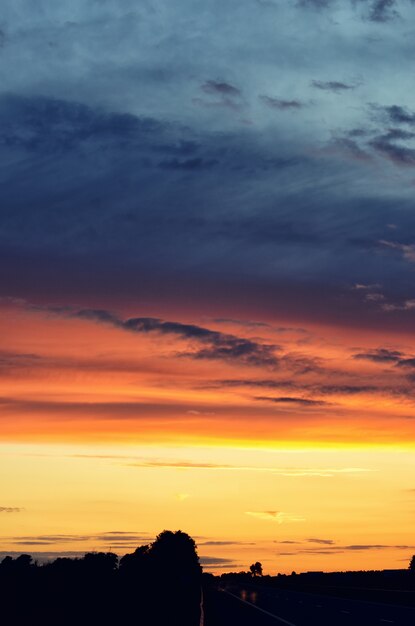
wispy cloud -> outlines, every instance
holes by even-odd
[[[279,360],[275,353],[279,350],[279,346],[272,344],[265,344],[249,338],[224,333],[197,325],[165,320],[149,317],[135,317],[122,319],[110,311],[101,309],[78,309],[71,307],[29,307],[30,310],[41,312],[66,318],[78,319],[108,325],[134,334],[154,334],[175,336],[183,340],[202,345],[203,347],[179,353],[180,356],[201,360],[207,359],[235,361],[245,365],[268,367],[274,368],[278,366]]]
[[[320,90],[333,92],[334,93],[339,93],[355,89],[357,85],[345,83],[340,81],[328,81],[312,80],[311,83],[312,86]]]
[[[402,253],[404,259],[411,263],[415,263],[415,244],[410,244],[402,243],[394,241],[384,240],[383,239],[378,242],[384,247],[396,250]],[[415,161],[415,150],[414,152],[414,163]]]
[[[8,514],[15,513],[19,513],[23,511],[24,509],[20,507],[0,506],[0,513],[10,513]]]
[[[138,533],[127,531],[111,531],[107,532],[94,534],[55,534],[27,536],[16,536],[7,538],[8,543],[15,545],[22,545],[35,546],[68,544],[77,543],[94,542],[99,545],[107,545],[123,547],[127,544],[130,545],[137,545],[143,542],[148,542],[152,539],[152,535],[148,533]],[[3,538],[4,542],[7,539]]]
[[[206,541],[198,542],[198,546],[213,545],[218,546],[239,545],[256,545],[256,543],[255,542],[251,542],[232,540],[208,540]]]
[[[248,511],[244,514],[266,521],[271,521],[280,524],[292,522],[304,522],[305,518],[301,516],[288,514],[281,511],[271,510],[266,511]]]
[[[393,364],[399,362],[404,356],[402,352],[400,351],[387,348],[379,348],[372,350],[364,352],[354,353],[353,358],[357,360],[366,360],[371,361],[377,363]]]
[[[276,109],[281,111],[294,110],[302,109],[305,105],[301,101],[293,99],[284,99],[273,97],[266,95],[262,95],[258,97],[260,101],[267,106],[272,109]]]
[[[153,459],[143,459],[129,464],[129,466],[137,467],[179,469],[187,470],[190,469],[203,470],[228,471],[262,472],[289,477],[332,477],[338,474],[351,475],[357,475],[362,473],[376,471],[372,469],[355,467],[335,468],[305,468],[287,467],[283,468],[273,467],[247,466],[239,465],[221,464],[210,462],[203,462],[172,460]]]
[[[259,396],[254,399],[261,401],[267,401],[272,402],[276,404],[289,405],[305,407],[317,407],[327,405],[328,403],[324,401],[297,397],[288,397],[290,396],[277,397]]]

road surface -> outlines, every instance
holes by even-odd
[[[250,585],[248,586],[228,586],[220,590],[213,588],[204,590],[204,626],[334,626],[415,626],[415,609],[407,607],[345,599],[308,593],[282,590]]]

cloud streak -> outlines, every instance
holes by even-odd
[[[244,514],[262,520],[267,521],[271,521],[280,524],[294,522],[304,522],[305,518],[301,516],[288,514],[281,511],[271,510],[266,511],[248,511]]]
[[[199,349],[183,352],[179,355],[199,360],[217,360],[234,361],[249,366],[275,368],[279,363],[279,358],[274,353],[280,349],[278,345],[261,343],[250,339],[220,332],[196,325],[170,321],[149,317],[134,317],[123,320],[110,311],[99,309],[74,309],[70,307],[33,307],[34,310],[72,319],[78,319],[108,325],[132,333],[145,335],[150,334],[175,336],[180,339],[203,345]]]

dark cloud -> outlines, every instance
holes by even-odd
[[[397,17],[398,13],[395,9],[397,2],[396,0],[372,0],[369,11],[369,19],[374,22],[386,22],[391,20]]]
[[[398,129],[392,129],[387,132],[374,138],[369,142],[369,146],[374,150],[398,165],[402,165],[411,166],[415,164],[415,149],[397,143],[395,141],[412,139],[415,137],[415,133],[406,132]]]
[[[359,360],[368,360],[377,363],[398,363],[404,356],[402,352],[396,350],[392,350],[385,348],[380,348],[366,352],[357,353],[353,355],[353,358]]]
[[[333,4],[334,0],[297,0],[297,2],[298,6],[303,7],[310,7],[319,9],[326,8]]]
[[[412,395],[411,389],[401,385],[389,385],[381,384],[377,385],[371,384],[324,384],[318,385],[301,381],[293,382],[292,380],[244,379],[225,379],[212,382],[207,388],[230,388],[228,389],[248,388],[281,389],[305,393],[313,395],[334,396],[341,395],[350,396],[362,394],[389,394],[399,396],[408,396]],[[392,354],[388,359],[387,355],[370,352],[371,353],[363,353],[354,357],[360,359],[365,359],[379,363],[390,363],[400,365],[403,367],[412,367],[411,359],[406,359],[401,363],[393,358]]]
[[[415,546],[407,545],[370,544],[335,545],[335,542],[329,543],[324,540],[316,543],[321,543],[328,546],[323,549],[319,548],[300,548],[295,552],[289,553],[293,555],[306,554],[320,554],[329,555],[340,554],[346,552],[359,552],[383,550],[412,550]],[[278,553],[281,554],[289,554],[287,553]]]
[[[224,379],[213,382],[213,386],[234,388],[235,387],[245,387],[274,388],[278,389],[282,388],[287,389],[293,389],[298,387],[293,381],[289,380],[284,380],[280,381],[265,379]]]
[[[203,12],[163,2],[166,13],[140,6],[133,17],[117,6],[84,5],[73,25],[69,9],[53,9],[42,31],[33,12],[6,12],[7,33],[1,61],[15,70],[8,75],[0,105],[0,134],[2,201],[0,224],[0,293],[37,298],[41,301],[80,302],[85,306],[111,306],[111,299],[153,303],[152,314],[166,316],[165,302],[192,302],[199,315],[229,317],[274,311],[298,324],[317,321],[385,329],[412,323],[405,311],[390,314],[343,295],[348,284],[382,282],[396,301],[409,299],[414,280],[410,268],[403,269],[393,257],[380,264],[375,242],[385,238],[386,224],[394,223],[403,233],[415,230],[410,173],[401,167],[402,179],[388,176],[389,161],[412,165],[411,141],[361,120],[360,75],[365,77],[364,101],[375,102],[387,127],[414,123],[404,87],[393,89],[393,107],[388,107],[391,90],[379,90],[377,77],[382,75],[382,84],[404,86],[410,81],[404,23],[396,20],[393,46],[383,19],[393,7],[386,2],[295,1],[260,3],[269,9],[258,11],[258,4],[247,3],[242,10],[208,4]],[[318,106],[308,106],[319,88],[348,97],[319,98]],[[366,20],[351,37],[355,7]],[[335,132],[346,139],[322,150]],[[282,111],[271,117],[257,99],[262,96],[264,105]],[[269,19],[272,3],[279,19]],[[190,106],[194,94],[202,108]],[[54,41],[53,56],[46,42]],[[209,349],[199,358],[212,358]],[[22,62],[29,53],[31,64]],[[309,6],[307,14],[297,8]]]
[[[136,146],[138,148],[144,144],[149,148],[153,148],[156,155],[158,148],[157,137],[168,129],[166,125],[154,119],[125,113],[111,113],[100,110],[94,110],[83,104],[54,99],[38,97],[19,97],[11,95],[2,95],[0,102],[0,119],[9,121],[7,127],[2,126],[0,134],[0,146],[6,147],[10,150],[23,148],[30,152],[62,154],[83,146],[109,146],[123,148]],[[196,146],[188,141],[178,145],[166,146],[167,150],[189,153],[195,151]]]
[[[8,371],[17,368],[32,366],[37,363],[41,360],[41,356],[37,354],[31,353],[20,353],[8,351],[0,350],[0,370],[4,369]]]
[[[415,125],[415,113],[409,111],[403,107],[396,105],[392,105],[390,106],[386,106],[381,109],[386,113],[390,121],[395,124],[406,124]]]
[[[328,395],[332,394],[337,395],[337,394],[348,395],[354,395],[370,393],[376,393],[384,391],[384,388],[373,385],[323,385],[318,387],[318,391],[323,395],[328,394]]]
[[[370,154],[359,145],[357,141],[354,140],[349,137],[338,137],[333,142],[334,147],[344,152],[354,158],[359,160],[366,161],[370,160],[372,158]]]
[[[356,85],[346,83],[338,81],[326,81],[312,80],[311,85],[316,88],[325,91],[330,91],[336,93],[340,93],[346,91],[355,89]]]
[[[197,359],[214,359],[236,361],[246,365],[274,368],[278,366],[279,360],[275,353],[280,348],[272,344],[265,344],[249,339],[208,329],[197,325],[166,321],[156,318],[136,317],[123,320],[109,311],[98,309],[73,309],[69,307],[48,307],[43,309],[34,308],[34,310],[40,310],[56,315],[107,324],[126,331],[145,334],[154,333],[162,335],[174,335],[182,339],[206,345],[206,347],[188,352],[183,352],[182,356]]]
[[[143,542],[149,542],[153,536],[148,533],[134,533],[126,531],[112,531],[95,534],[62,534],[50,535],[28,536],[18,536],[9,538],[8,541],[14,545],[25,545],[36,546],[72,543],[87,542],[93,541],[102,544],[113,544],[115,548],[128,542],[136,545]]]
[[[217,541],[213,540],[211,541],[198,541],[197,544],[199,546],[254,546],[257,544],[251,541]]]
[[[400,15],[396,9],[399,0],[350,0],[349,3],[354,7],[361,5],[364,10],[364,18],[372,22],[384,23],[393,20]],[[297,0],[297,5],[301,7],[306,7],[318,9],[328,8],[340,4],[335,0]]]
[[[304,104],[298,100],[292,100],[282,99],[265,95],[259,96],[260,101],[269,107],[273,109],[281,110],[300,109],[304,107]]]
[[[415,368],[415,358],[402,358],[395,364],[399,367],[408,368],[410,369]]]
[[[349,545],[341,546],[342,550],[355,551],[378,550],[389,549],[393,549],[404,550],[413,549],[415,546],[407,545],[393,545],[371,544],[357,544],[353,545]]]
[[[222,81],[208,80],[200,87],[204,92],[209,94],[230,96],[233,97],[237,97],[241,96],[241,91],[235,86],[227,82]]]
[[[201,556],[199,560],[200,560],[200,563],[204,566],[210,566],[226,564],[231,564],[235,562],[234,560],[226,558],[209,556]]]
[[[326,539],[312,538],[305,540],[310,543],[315,543],[325,545],[332,545],[336,543],[332,540]]]
[[[201,86],[201,90],[208,96],[214,97],[216,99],[202,99],[197,97],[193,98],[192,102],[197,105],[207,108],[220,108],[222,107],[237,111],[242,108],[241,90],[235,86],[227,82],[222,81],[208,80]]]
[[[277,404],[298,406],[307,407],[314,407],[327,405],[328,403],[324,401],[320,400],[315,400],[303,398],[295,397],[274,397],[260,396],[255,398],[256,400],[265,401],[269,401]]]

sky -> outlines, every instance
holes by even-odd
[[[111,549],[120,555],[150,541],[164,528],[184,530],[195,538],[205,569],[215,572],[241,570],[260,559],[266,573],[407,567],[415,548],[415,338],[415,111],[412,60],[415,50],[415,2],[408,0],[185,0],[174,3],[167,0],[73,0],[69,2],[4,0],[0,32],[0,461],[0,555],[29,552],[41,558]]]

